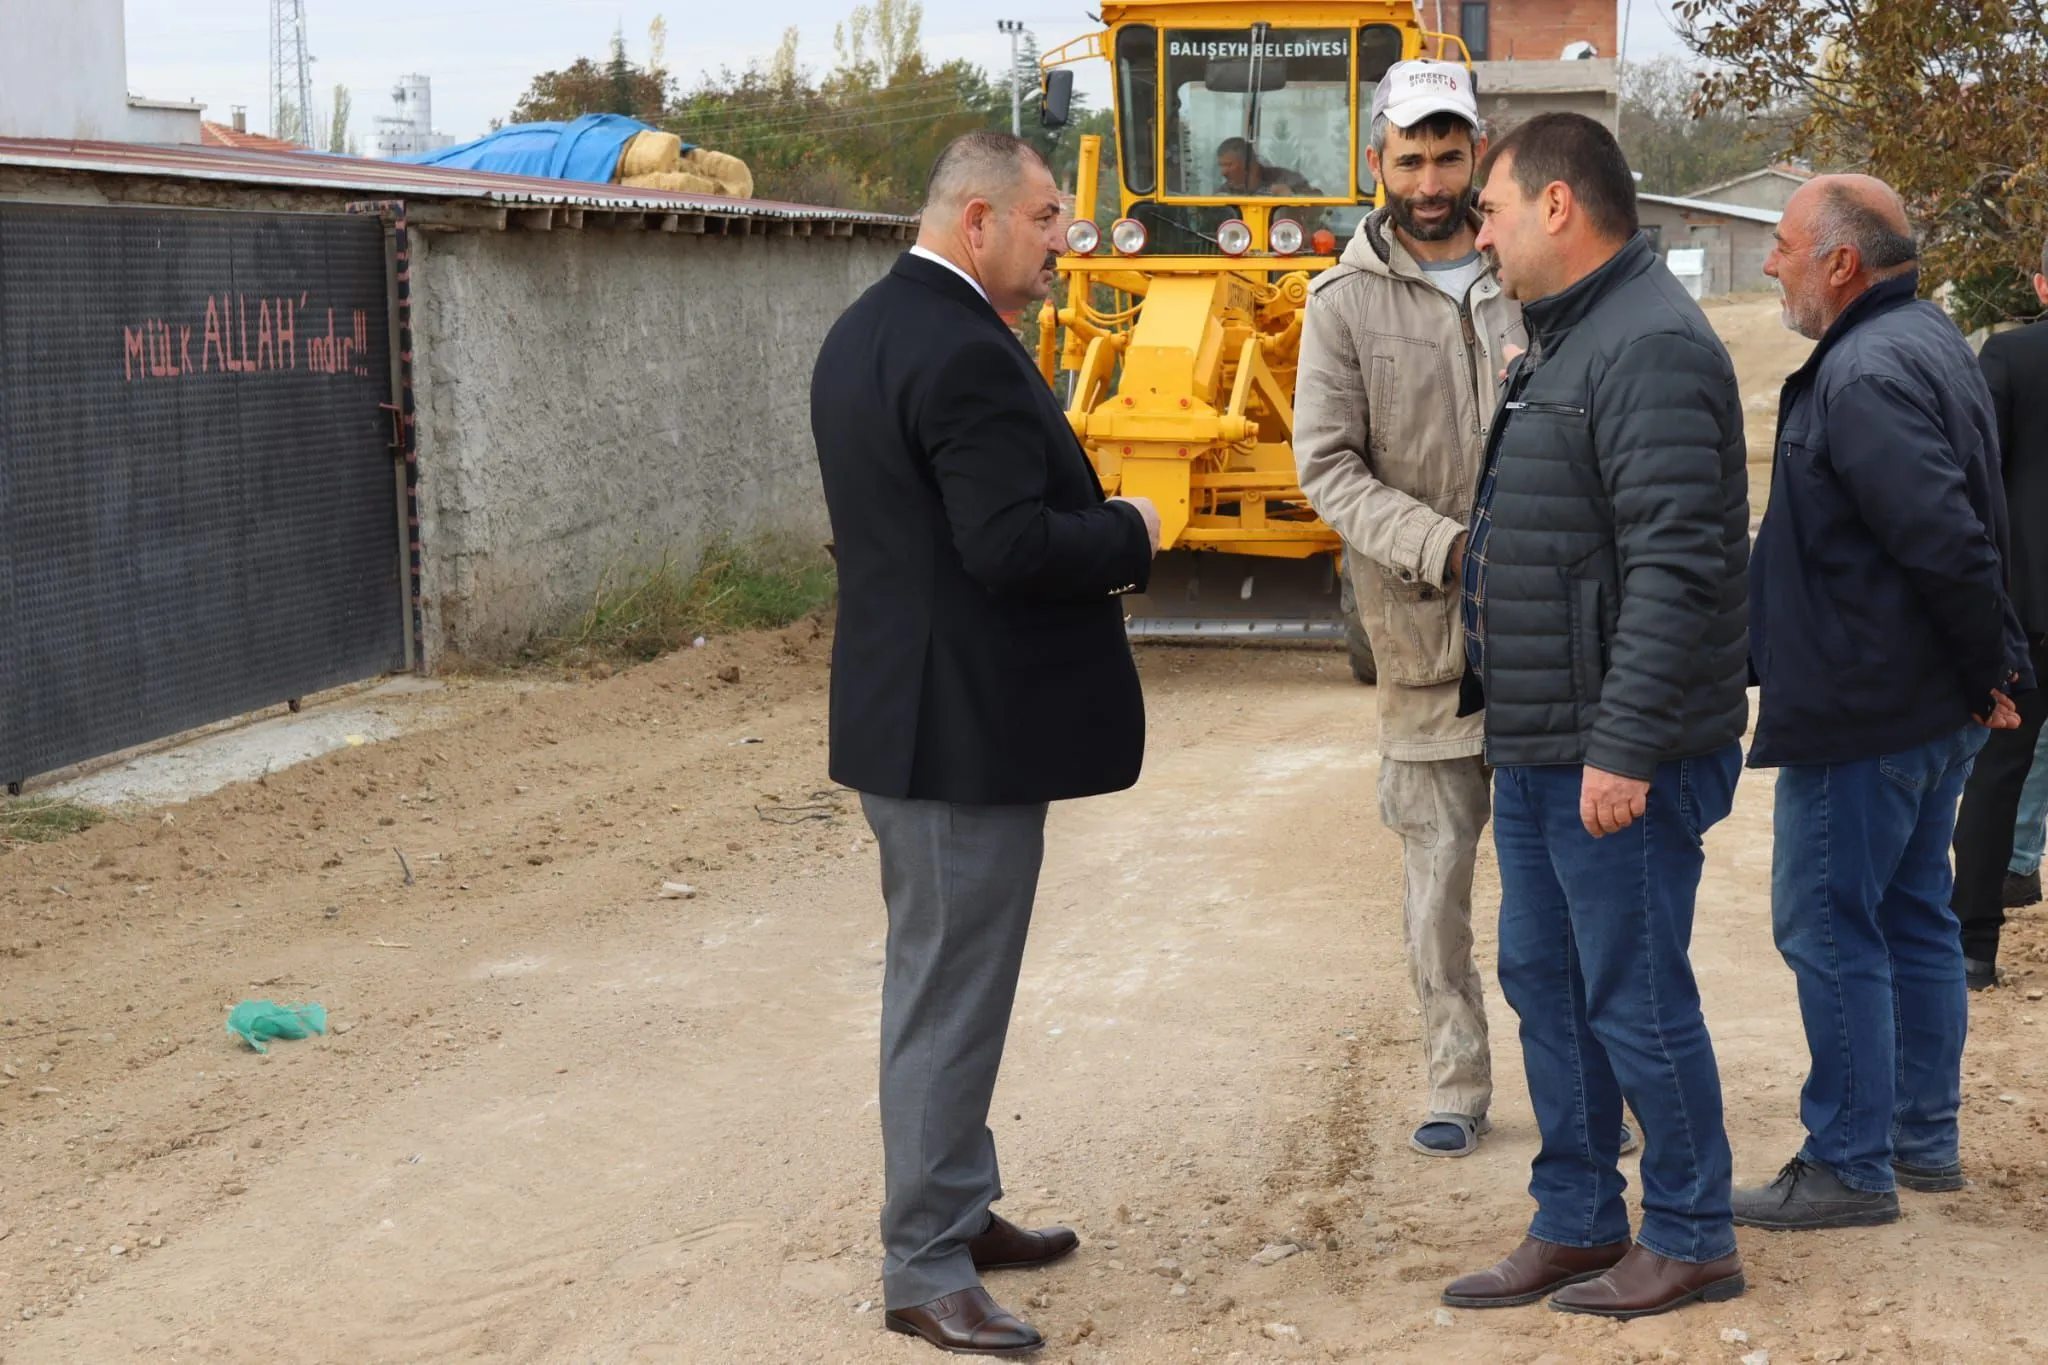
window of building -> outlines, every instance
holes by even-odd
[[[1490,5],[1483,0],[1468,0],[1460,6],[1460,36],[1469,52],[1471,59],[1476,62],[1489,60],[1488,34]]]

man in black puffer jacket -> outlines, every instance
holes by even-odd
[[[1740,401],[1730,360],[1701,313],[1638,233],[1633,178],[1610,132],[1582,115],[1544,114],[1496,143],[1483,168],[1481,246],[1496,253],[1504,286],[1523,302],[1532,348],[1510,367],[1463,561],[1470,693],[1483,693],[1502,889],[1499,973],[1504,994],[1519,1016],[1528,1083],[1542,1138],[1530,1185],[1538,1206],[1527,1241],[1500,1266],[1451,1284],[1444,1299],[1459,1306],[1503,1306],[1546,1296],[1561,1310],[1629,1318],[1744,1292],[1730,1211],[1731,1164],[1718,1073],[1688,955],[1705,830],[1729,814],[1740,769],[1746,706],[1747,485]],[[1624,1097],[1643,1126],[1642,1227],[1632,1246],[1616,1150]]]

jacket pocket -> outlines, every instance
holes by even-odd
[[[1514,400],[1504,404],[1506,411],[1536,413],[1575,418],[1583,418],[1588,414],[1585,407],[1559,402]]]
[[[1387,567],[1379,566],[1379,594],[1384,628],[1372,634],[1380,677],[1399,686],[1417,687],[1441,685],[1461,677],[1465,666],[1463,643],[1460,594],[1435,584],[1404,580]]]
[[[1394,438],[1398,430],[1396,367],[1394,357],[1384,354],[1373,354],[1368,357],[1367,384],[1369,423],[1369,445],[1376,466],[1381,466],[1395,444]]]
[[[1597,703],[1603,690],[1605,669],[1603,633],[1602,586],[1597,580],[1566,579],[1568,636],[1574,696],[1583,704]]]

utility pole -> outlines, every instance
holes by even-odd
[[[1002,19],[997,20],[999,30],[1009,36],[1011,49],[1010,72],[1010,85],[1012,109],[1012,135],[1021,137],[1021,95],[1018,42],[1025,31],[1024,22]]]

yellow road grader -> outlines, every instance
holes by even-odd
[[[1163,517],[1163,549],[1147,595],[1130,599],[1134,635],[1346,639],[1360,681],[1373,681],[1373,661],[1339,570],[1343,544],[1304,501],[1292,453],[1294,387],[1303,311],[1312,277],[1327,268],[1379,196],[1366,159],[1372,93],[1390,64],[1419,56],[1469,61],[1461,40],[1422,29],[1412,0],[1111,0],[1100,11],[1105,28],[1046,54],[1041,112],[1049,127],[1067,123],[1076,63],[1097,58],[1112,65],[1119,215],[1105,235],[1092,219],[1102,162],[1100,137],[1081,138],[1075,217],[1058,268],[1063,284],[1039,315],[1039,368],[1063,397],[1069,419],[1110,492],[1151,498]]]

